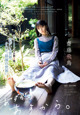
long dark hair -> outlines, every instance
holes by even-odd
[[[41,25],[42,26],[46,26],[48,28],[46,29],[48,32],[50,36],[51,34],[51,33],[47,24],[44,20],[38,20],[35,26],[35,30],[38,38],[39,37],[42,35],[38,32],[37,27]]]

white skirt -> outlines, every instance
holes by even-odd
[[[49,79],[51,78],[53,81],[55,79],[57,82],[62,83],[71,83],[76,82],[80,80],[80,77],[76,75],[64,66],[60,66],[59,63],[59,61],[57,60],[53,61],[45,67],[43,68],[39,67],[37,63],[37,59],[35,59],[34,61],[33,59],[33,64],[23,73],[20,79],[21,80],[25,78],[26,79],[31,79],[35,81],[35,82],[39,82],[37,81],[44,83]],[[47,53],[43,53],[41,54],[43,62],[47,60],[51,54],[51,52]],[[52,83],[53,85],[53,82]]]

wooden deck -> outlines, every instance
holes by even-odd
[[[60,84],[56,82],[53,86],[53,93],[54,94],[48,95],[46,91],[40,88],[36,87],[32,93],[31,99],[27,98],[24,98],[16,93],[17,92],[12,93],[10,89],[8,90],[7,88],[7,92],[1,96],[0,97],[0,115],[79,115],[80,113],[80,82],[69,84],[71,83],[67,84]]]

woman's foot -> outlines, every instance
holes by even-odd
[[[15,82],[13,79],[14,78],[9,77],[8,79],[8,83],[10,86],[13,92],[14,91],[16,90],[14,88]]]
[[[41,88],[45,89],[48,93],[49,94],[53,93],[52,92],[51,89],[44,84],[44,83],[39,82],[34,85],[39,86],[37,87]]]

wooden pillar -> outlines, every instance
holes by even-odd
[[[56,25],[56,33],[59,39],[59,51],[58,55],[60,62],[63,58],[64,54],[65,40],[65,14],[64,16],[65,12],[64,14],[65,10],[64,12],[65,9],[64,4],[64,0],[53,0],[53,6],[56,11],[57,11],[56,14],[56,23],[55,21]]]
[[[45,20],[45,11],[44,13],[45,5],[45,0],[38,0],[38,6],[40,9],[39,19],[44,20]]]

